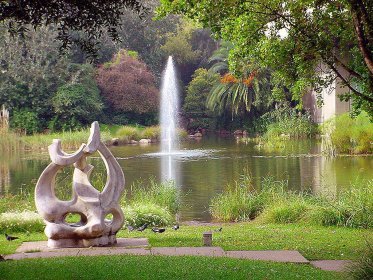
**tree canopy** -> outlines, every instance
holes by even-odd
[[[352,97],[354,106],[372,111],[373,91],[373,2],[368,0],[306,0],[296,1],[270,0],[266,1],[246,0],[217,0],[183,1],[161,0],[162,6],[159,10],[159,14],[174,13],[184,14],[210,28],[217,36],[233,43],[234,47],[230,53],[229,62],[232,73],[240,70],[240,65],[245,62],[256,63],[259,67],[268,68],[272,71],[273,94],[281,98],[289,90],[295,100],[301,100],[301,96],[311,87],[317,91],[331,84],[338,78],[349,91],[342,97],[346,100]],[[330,71],[325,71],[323,65],[327,65]]]
[[[53,24],[58,26],[58,34],[57,38],[62,42],[62,48],[65,48],[76,42],[83,50],[92,55],[95,55],[97,51],[97,39],[101,37],[103,28],[107,30],[113,39],[118,39],[118,28],[121,24],[121,17],[125,12],[127,8],[135,11],[142,15],[149,10],[143,3],[145,1],[133,0],[99,0],[87,1],[65,0],[34,0],[30,1],[22,0],[15,1],[9,0],[4,0],[0,2],[0,22],[7,22],[10,32],[18,33],[24,36],[29,24],[34,28],[44,25],[49,25]],[[82,31],[83,37],[72,33],[76,31]]]

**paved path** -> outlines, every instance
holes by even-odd
[[[308,264],[323,270],[334,271],[341,271],[345,270],[347,266],[351,264],[351,261],[337,260],[331,260],[309,261],[305,258],[297,251],[286,250],[266,251],[225,251],[220,247],[154,247],[150,248],[147,238],[118,238],[116,245],[109,247],[70,248],[57,249],[49,248],[46,241],[32,242],[25,242],[17,249],[15,254],[8,255],[4,256],[6,260],[17,260],[31,258],[46,258],[72,256],[87,256],[110,255],[156,255],[179,256],[197,256],[220,257],[226,257],[244,259],[269,261]]]

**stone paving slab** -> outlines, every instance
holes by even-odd
[[[101,256],[106,255],[104,256],[111,255],[150,255],[150,251],[143,248],[115,248],[99,247],[97,248],[80,249],[70,250],[50,251],[43,252],[27,253],[18,253],[10,255],[5,256],[5,260],[18,260],[28,258],[51,258],[56,257],[79,256]]]
[[[220,247],[153,247],[155,248],[151,248],[151,254],[154,255],[158,255],[179,256],[184,256],[188,255],[193,256],[203,256],[220,257],[225,256],[225,254],[224,250]]]
[[[317,268],[324,270],[331,271],[337,271],[341,272],[346,270],[346,268],[352,264],[352,261],[346,260],[320,260],[318,261],[311,261],[310,264]]]
[[[257,260],[281,262],[302,263],[309,263],[315,267],[323,270],[334,271],[343,271],[353,262],[346,260],[322,260],[310,262],[301,255],[298,251],[286,250],[250,251],[225,251],[220,247],[155,247],[148,249],[149,244],[147,238],[118,238],[117,244],[109,247],[69,248],[54,249],[47,247],[47,241],[31,242],[24,242],[17,250],[15,254],[4,256],[5,260],[18,260],[28,258],[50,258],[55,257],[78,256],[125,255],[154,255],[177,256],[192,256],[225,257],[235,258]]]
[[[309,263],[309,261],[301,255],[298,251],[284,250],[279,250],[273,251],[267,250],[269,251],[227,251],[226,253],[227,257],[244,259],[259,260],[271,261],[280,262],[305,263]]]
[[[76,252],[77,248],[61,248],[63,249],[49,248],[47,245],[47,241],[38,241],[36,242],[24,242],[17,248],[16,252],[18,253],[37,252],[37,251],[42,252],[54,252],[63,250],[64,251],[72,251]],[[145,247],[149,246],[148,239],[146,238],[118,238],[117,240],[117,244],[112,245],[109,247],[90,247],[95,249],[97,249],[96,250],[100,248],[112,248]],[[81,249],[91,249],[89,248],[78,248]]]

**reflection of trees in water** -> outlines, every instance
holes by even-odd
[[[10,170],[8,164],[2,163],[0,165],[0,194],[2,194],[6,193],[9,188],[10,184]]]

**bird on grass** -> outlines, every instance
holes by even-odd
[[[133,226],[129,225],[127,227],[128,231],[131,231],[129,232],[134,231],[135,228]]]
[[[154,227],[153,229],[152,227],[152,231],[156,233],[161,233],[165,232],[166,229],[164,228],[158,228]]]
[[[224,228],[220,227],[220,228],[213,231],[218,232],[222,232],[222,229]]]
[[[178,230],[179,229],[179,225],[177,225],[179,224],[175,225],[172,227],[174,230]]]
[[[136,230],[141,232],[145,230],[148,226],[148,225],[146,222],[145,224],[138,228],[138,229]]]
[[[20,238],[13,236],[11,236],[5,233],[6,240],[8,241],[12,241]]]

